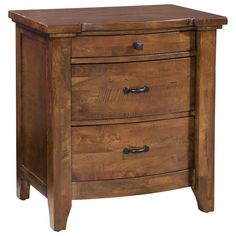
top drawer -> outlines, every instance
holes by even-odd
[[[182,51],[186,51],[195,49],[195,31],[187,31],[185,32],[175,32],[152,34],[124,35],[114,36],[82,36],[72,39],[72,57],[100,57],[123,56],[138,55],[153,54],[173,52]]]

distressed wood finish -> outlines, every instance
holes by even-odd
[[[21,166],[21,171],[20,169],[22,179],[26,181],[25,182],[34,187],[41,193],[46,197],[47,195],[47,184],[44,182],[36,175],[28,169],[23,166]]]
[[[17,194],[20,199],[25,199],[29,197],[29,184],[31,184],[45,195],[47,193],[41,190],[46,183],[47,179],[46,169],[47,170],[46,148],[47,144],[47,122],[46,118],[47,106],[45,96],[42,96],[47,89],[46,76],[46,44],[44,39],[28,32],[17,27],[16,31],[17,35],[17,142],[17,179],[18,184],[17,190]],[[28,172],[28,175],[32,173],[35,177],[33,182],[30,178],[25,177],[25,172]],[[22,168],[24,168],[24,172],[23,174]]]
[[[218,27],[227,23],[227,18],[222,16],[207,13],[174,5],[156,5],[152,6],[142,6],[114,7],[91,8],[71,9],[59,9],[37,10],[26,10],[10,11],[8,16],[15,21],[36,30],[46,33],[76,33],[96,31],[122,31],[147,30],[160,29],[179,28],[192,26],[195,27],[207,26]]]
[[[187,51],[195,49],[195,32],[191,31],[185,32],[173,32],[154,34],[133,35],[111,36],[103,37],[105,36],[86,36],[74,38],[72,41],[72,57],[99,57],[120,56],[141,55],[150,54],[154,54],[170,52]],[[133,42],[138,42],[143,44],[143,50],[138,50],[133,47]]]
[[[182,170],[184,171],[179,171],[165,174],[148,176],[132,178],[122,179],[106,180],[96,181],[72,182],[72,193],[73,199],[103,198],[108,197],[114,197],[134,195],[150,193],[165,191],[175,189],[191,186],[191,171],[187,170]]]
[[[72,174],[74,182],[79,181],[124,178],[151,175],[192,168],[193,160],[194,124],[194,118],[184,118],[180,119],[175,119],[152,122],[147,122],[132,124],[97,126],[72,128]],[[124,154],[122,149],[133,147],[139,148],[145,145],[151,149],[147,152],[135,154]]]
[[[186,58],[182,59],[143,62],[108,64],[84,65],[72,66],[72,120],[112,119],[117,118],[123,118],[171,113],[190,111],[194,109],[194,84],[195,62],[194,58]],[[136,94],[124,94],[123,88],[143,87],[145,84],[150,88],[149,92]]]
[[[193,188],[198,204],[200,210],[207,212],[214,210],[214,138],[215,94],[215,60],[216,38],[216,31],[199,31],[197,34],[197,45],[198,49],[197,64],[197,78],[196,89],[197,93],[196,102],[196,128],[195,132],[196,136],[195,151],[196,149],[195,158],[195,184]]]
[[[17,142],[16,150],[17,158],[16,175],[17,179],[16,182],[17,186],[16,187],[17,193],[16,193],[18,198],[22,200],[28,199],[29,198],[30,186],[26,179],[23,179],[21,171],[21,166],[23,162],[22,143],[22,133],[21,129],[22,125],[22,109],[21,88],[22,85],[21,80],[21,72],[22,68],[21,59],[21,55],[22,51],[21,46],[21,31],[17,26],[16,28],[16,144]]]
[[[23,161],[22,165],[37,176],[45,183],[47,182],[46,163],[46,152],[47,140],[46,133],[47,125],[46,114],[47,104],[45,96],[42,96],[47,89],[46,74],[46,43],[42,39],[25,32],[21,34],[22,60],[22,94],[21,92],[22,100],[22,137],[23,141],[22,143]]]
[[[85,31],[81,32],[81,35],[86,36],[98,36],[118,35],[122,35],[141,34],[154,34],[158,33],[177,32],[190,31],[194,31],[197,29],[193,26],[185,26],[187,27],[169,28],[160,28],[146,29],[128,30],[130,31],[125,30],[107,31]],[[52,34],[50,34],[50,36],[55,36]],[[79,34],[76,35],[79,36]]]
[[[192,57],[196,55],[196,51],[194,50],[190,51],[174,52],[167,53],[155,54],[127,56],[111,57],[99,57],[79,58],[72,58],[71,60],[71,64],[88,64],[107,63],[111,63],[130,62],[149,61],[159,60],[168,59],[175,59],[187,57]]]
[[[71,55],[70,53],[71,39],[57,39],[48,41],[47,39],[23,29],[17,27],[16,31],[17,35],[17,136],[17,194],[19,198],[23,200],[29,197],[29,187],[32,185],[48,198],[51,226],[55,230],[60,230],[65,228],[71,204],[71,136],[71,114],[70,110],[71,90],[71,76],[70,63]]]
[[[216,15],[172,5],[136,6],[132,7],[34,10],[9,11],[9,17],[16,22],[16,60],[17,156],[17,196],[23,200],[29,198],[30,184],[48,199],[50,226],[56,231],[65,229],[72,199],[80,199],[123,196],[150,193],[192,186],[200,210],[207,212],[214,210],[214,114],[216,29],[227,23],[226,17]]]
[[[195,114],[195,111],[192,111],[188,112],[182,112],[159,115],[152,116],[148,116],[129,118],[112,119],[96,120],[89,120],[77,121],[73,121],[72,120],[71,125],[75,127],[78,126],[83,126],[98,125],[117,124],[122,124],[135,123],[147,121],[154,121],[171,119],[187,117],[196,115]]]
[[[70,65],[71,49],[70,51],[71,43],[71,39],[65,38],[60,38],[56,39],[51,39],[48,43],[48,76],[50,92],[48,96],[49,108],[49,120],[50,124],[48,128],[49,137],[48,144],[48,158],[47,162],[48,166],[47,171],[48,176],[47,181],[47,193],[49,208],[51,226],[54,230],[58,231],[66,228],[67,219],[71,206],[71,137],[71,84],[70,80],[71,76]]]

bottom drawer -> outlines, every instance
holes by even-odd
[[[106,179],[126,178],[151,175],[187,169],[191,168],[193,164],[194,130],[194,117],[182,118],[158,121],[117,125],[95,126],[72,127],[72,169],[73,181],[99,180]]]

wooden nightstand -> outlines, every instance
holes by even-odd
[[[159,6],[145,6],[105,8],[9,11],[9,16],[16,24],[17,140],[17,195],[21,200],[28,199],[30,184],[48,198],[51,227],[58,231],[66,228],[66,222],[71,206],[72,199],[111,197],[149,193],[191,186],[198,202],[199,209],[205,212],[214,211],[214,113],[216,30],[226,23],[228,18],[172,5]]]

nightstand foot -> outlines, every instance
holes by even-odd
[[[200,210],[206,213],[214,211],[214,199],[209,199],[207,196],[205,191],[199,192],[201,191],[197,191],[193,189],[193,191],[194,195],[195,195],[199,210]]]
[[[55,231],[65,230],[66,228],[67,220],[70,212],[71,206],[70,204],[68,205],[61,204],[55,205],[51,202],[49,200],[49,207],[50,223],[50,227]]]
[[[18,179],[17,182],[17,197],[21,200],[25,200],[29,198],[30,189],[30,185],[27,181],[20,179]]]

